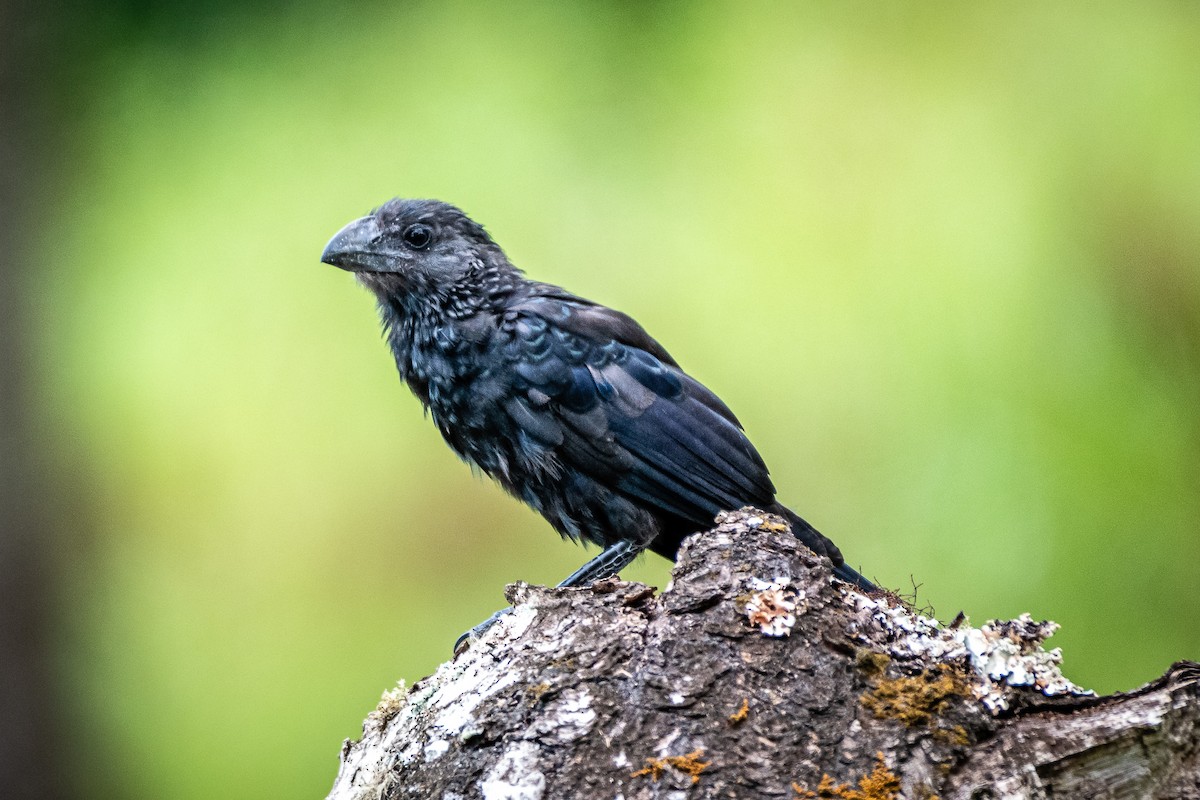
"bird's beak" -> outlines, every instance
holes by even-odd
[[[348,224],[335,234],[326,246],[321,256],[322,262],[350,271],[387,271],[388,260],[385,254],[377,251],[378,245],[377,238],[380,232],[379,221],[373,216],[366,216]]]

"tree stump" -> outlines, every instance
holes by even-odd
[[[883,592],[870,597],[832,578],[830,564],[792,538],[783,520],[752,508],[720,515],[714,529],[686,540],[666,591],[612,579],[584,589],[509,586],[513,610],[468,650],[410,688],[390,691],[366,720],[362,739],[344,744],[331,800],[411,798],[518,800],[582,798],[839,798],[846,800],[905,798],[1200,798],[1200,664],[1180,662],[1158,680],[1133,692],[1099,698],[1067,681],[1058,669],[1059,653],[1041,648],[1056,626],[1029,619],[945,627]]]

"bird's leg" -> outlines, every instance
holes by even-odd
[[[557,587],[575,587],[586,586],[602,579],[616,575],[629,564],[645,549],[645,545],[640,545],[628,540],[622,540],[606,548],[565,579],[559,583]]]
[[[626,540],[622,540],[606,548],[557,585],[559,587],[584,587],[608,577],[615,576],[644,550],[645,546]],[[456,655],[464,649],[466,644],[479,638],[502,617],[513,610],[509,607],[496,612],[488,618],[460,636],[456,642],[453,651]]]

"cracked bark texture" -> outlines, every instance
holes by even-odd
[[[640,584],[609,580],[583,590],[510,586],[513,611],[467,651],[412,687],[389,692],[365,723],[363,739],[343,745],[341,766],[330,799],[407,798],[538,800],[542,798],[881,798],[1200,798],[1200,665],[1182,661],[1161,678],[1134,692],[1099,698],[1060,678],[1056,652],[1040,648],[1053,626],[1028,620],[949,628],[916,614],[892,597],[867,597],[831,578],[830,565],[791,537],[781,519],[748,509],[720,516],[714,530],[689,538],[682,549],[669,587],[660,595]]]

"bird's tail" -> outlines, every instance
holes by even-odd
[[[804,544],[818,554],[829,557],[833,564],[833,573],[837,578],[868,592],[878,590],[876,586],[857,571],[845,563],[844,558],[835,544],[802,518],[781,504],[777,504],[775,511],[785,517],[791,525],[793,534]]]
[[[878,587],[854,569],[843,562],[844,563],[834,566],[833,572],[836,577],[855,586],[861,590],[867,592],[877,591]]]

